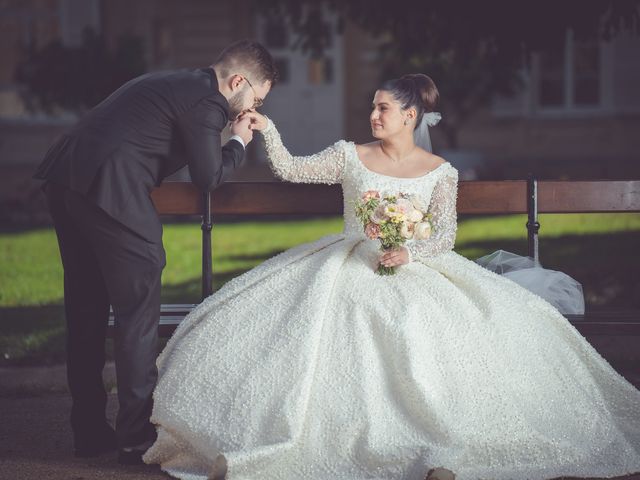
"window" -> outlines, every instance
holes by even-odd
[[[332,84],[334,75],[332,58],[322,57],[320,58],[310,58],[308,61],[308,82],[313,85]]]
[[[564,45],[556,49],[538,53],[534,58],[534,77],[538,78],[534,85],[534,100],[535,110],[542,112],[549,111],[570,111],[591,110],[601,108],[603,103],[602,98],[602,48],[597,40],[575,40],[573,33],[569,30],[566,35]]]
[[[577,106],[595,106],[600,104],[600,53],[598,44],[595,41],[586,43],[575,43],[574,48],[573,75],[574,75],[573,82],[574,86],[573,93],[573,104]]]

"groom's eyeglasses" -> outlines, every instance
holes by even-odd
[[[258,97],[256,92],[253,86],[249,80],[247,79],[249,78],[244,77],[254,94],[254,103],[252,108],[257,108],[263,105],[264,101],[262,98]]]

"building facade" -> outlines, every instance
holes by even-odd
[[[297,39],[283,19],[255,12],[249,0],[35,0],[0,0],[0,168],[2,172],[0,204],[20,203],[34,188],[29,176],[53,140],[77,119],[62,112],[52,116],[28,112],[21,98],[22,88],[15,80],[15,69],[29,47],[40,47],[58,38],[66,46],[78,45],[87,26],[102,35],[112,49],[125,33],[141,38],[147,70],[207,67],[225,46],[238,39],[253,38],[265,43],[276,59],[283,78],[268,97],[263,111],[274,119],[293,154],[311,154],[342,138],[360,142],[370,141],[369,116],[371,100],[382,73],[376,50],[380,41],[348,22],[340,34],[330,16],[331,44],[319,58],[294,48]],[[530,170],[541,178],[636,178],[640,176],[640,56],[640,38],[625,34],[610,42],[577,42],[569,30],[564,42],[551,51],[536,54],[528,67],[523,69],[523,90],[508,98],[493,98],[487,108],[480,109],[459,132],[459,148],[453,152],[436,126],[431,131],[435,151],[464,169],[481,164],[485,176],[496,178],[521,178]],[[252,142],[245,167],[235,177],[240,180],[273,180],[258,142]]]

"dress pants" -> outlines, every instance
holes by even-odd
[[[91,440],[93,434],[105,425],[106,394],[101,374],[105,363],[105,342],[110,304],[114,310],[115,330],[114,343],[119,409],[116,421],[116,435],[119,448],[140,445],[155,438],[155,428],[149,421],[152,408],[152,394],[157,379],[158,327],[160,307],[161,273],[165,265],[165,254],[160,237],[154,243],[147,240],[119,222],[83,196],[64,187],[49,183],[44,186],[50,211],[53,218],[64,270],[64,300],[67,328],[67,376],[73,402],[71,414],[71,422],[76,443]]]

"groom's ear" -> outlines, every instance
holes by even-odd
[[[229,89],[233,92],[235,92],[242,88],[242,83],[243,85],[244,77],[241,75],[237,74],[233,74],[228,77],[228,83]]]

